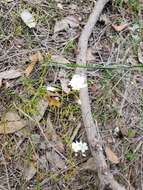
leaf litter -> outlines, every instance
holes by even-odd
[[[54,147],[58,150],[63,153],[65,149],[64,146],[64,144],[63,144],[61,139],[57,134],[51,121],[49,117],[48,116],[47,123],[47,127],[45,133],[48,139],[51,143],[53,146],[54,144]]]
[[[6,79],[10,80],[11,79],[15,79],[20,77],[23,76],[23,72],[17,69],[11,69],[9,70],[5,70],[7,71],[0,72],[0,88],[2,85],[2,80],[5,79],[6,81]]]
[[[25,120],[21,119],[19,115],[17,114],[19,113],[13,112],[7,112],[5,116],[3,116],[2,121],[0,123],[0,134],[8,134],[15,133],[15,132],[20,130],[26,126],[27,124],[27,122]]]
[[[79,140],[81,136],[85,138],[85,132],[83,126],[78,125],[81,116],[78,111],[79,107],[77,103],[81,104],[78,91],[70,91],[69,84],[69,80],[73,75],[73,70],[66,69],[61,69],[58,65],[70,64],[75,62],[75,57],[77,53],[76,45],[77,41],[73,44],[69,44],[68,41],[71,36],[67,33],[77,32],[79,26],[83,27],[91,10],[90,4],[85,1],[81,5],[79,0],[75,5],[68,1],[68,3],[61,0],[57,0],[56,6],[58,11],[53,11],[53,6],[49,2],[45,9],[45,5],[41,0],[37,8],[32,1],[23,1],[28,3],[28,10],[32,17],[32,22],[36,22],[32,27],[21,23],[18,26],[22,32],[21,37],[25,39],[25,36],[29,36],[33,40],[28,44],[24,43],[16,52],[14,48],[8,49],[5,44],[2,48],[8,50],[8,59],[10,63],[6,62],[7,68],[3,67],[2,70],[9,69],[14,62],[14,67],[16,62],[20,65],[19,58],[25,59],[24,55],[26,50],[27,54],[31,54],[30,62],[25,71],[26,79],[31,80],[38,79],[37,73],[37,69],[41,71],[41,65],[42,65],[42,70],[46,63],[42,64],[44,61],[43,55],[45,51],[54,50],[50,62],[54,64],[48,65],[48,73],[43,77],[45,91],[47,85],[47,94],[48,98],[41,98],[38,103],[36,109],[38,111],[31,116],[42,128],[50,143],[60,152],[66,157],[73,168],[80,170],[90,170],[90,174],[86,171],[86,175],[83,182],[82,178],[84,171],[77,175],[72,174],[77,172],[68,169],[64,159],[43,140],[38,128],[36,124],[34,123],[28,123],[28,127],[20,129],[21,127],[7,134],[6,138],[11,138],[15,140],[23,137],[19,135],[22,130],[28,129],[28,133],[25,134],[24,139],[18,139],[21,143],[18,148],[19,152],[12,159],[13,163],[15,162],[14,158],[18,159],[22,151],[22,159],[27,159],[26,150],[22,145],[29,146],[27,142],[30,136],[35,147],[35,151],[42,160],[44,167],[35,169],[36,164],[33,160],[33,154],[30,149],[30,161],[25,166],[25,173],[21,181],[19,173],[12,180],[17,184],[15,179],[18,178],[19,182],[25,182],[27,190],[31,185],[34,189],[35,179],[39,189],[46,189],[47,188],[52,189],[63,188],[76,189],[80,188],[85,189],[98,189],[98,187],[91,187],[90,184],[94,186],[97,178],[91,172],[96,170],[96,163],[90,155],[87,155],[86,161],[81,156],[74,158],[71,155],[71,149],[67,146],[74,140]],[[95,63],[96,65],[108,62],[106,58],[107,56],[111,64],[125,56],[121,53],[127,48],[128,44],[123,42],[127,32],[132,32],[133,40],[139,40],[139,36],[138,32],[139,28],[130,30],[128,26],[126,27],[122,24],[115,24],[111,29],[110,25],[116,16],[116,14],[109,17],[110,6],[108,12],[103,12],[89,42],[89,48],[87,54],[87,62],[90,64]],[[120,105],[120,95],[116,96],[113,90],[112,94],[117,97],[112,98],[109,104],[107,94],[104,90],[106,82],[109,90],[114,81],[110,75],[110,84],[107,80],[106,71],[99,72],[101,70],[91,71],[87,70],[89,85],[95,84],[94,89],[89,89],[93,112],[96,116],[100,127],[100,118],[104,124],[101,128],[101,132],[108,122],[104,121],[105,112],[108,118],[108,110],[113,108],[111,104],[116,102],[115,109]],[[139,121],[133,128],[129,122],[124,126],[125,132],[123,132],[121,124],[117,126],[116,134],[110,143],[115,143],[115,147],[120,142],[118,151],[122,145],[123,151],[126,146],[132,149],[132,140],[141,138],[141,134],[139,130]],[[137,186],[140,184],[140,177],[136,175],[136,180],[131,176],[135,173],[133,169],[135,167],[137,171],[137,160],[134,165],[129,161],[129,172],[119,170],[125,176],[129,176],[128,181]],[[124,60],[124,63],[132,65],[142,63],[142,49],[141,44],[138,44],[138,51],[136,55],[131,51],[129,56],[134,60],[132,62]],[[106,156],[118,171],[119,166],[114,164],[119,163],[119,158],[109,146],[106,150]],[[127,111],[129,96],[123,109],[123,114],[128,120],[135,120],[130,116],[131,110]],[[18,79],[18,84],[9,89],[15,91],[14,87],[16,86],[16,91],[20,96],[23,91]],[[106,44],[106,39],[110,44],[110,39],[113,49],[109,55],[105,48]],[[14,79],[23,76],[24,71],[15,70],[22,73],[17,77],[12,74],[12,78],[2,78],[1,81]],[[49,113],[51,113],[52,127],[45,122]],[[141,150],[140,143],[135,145],[138,149],[134,149],[136,154],[140,156]],[[40,49],[42,57],[41,62],[35,53],[32,54],[28,52],[36,52]],[[126,163],[121,163],[126,167],[127,160],[123,152],[117,152],[119,156],[121,153]],[[101,48],[97,47],[97,51],[93,53],[91,49],[95,47],[97,41]],[[123,11],[120,19],[129,21],[129,17],[125,18],[126,16]],[[39,7],[46,12],[43,19],[41,11],[36,14]],[[44,182],[43,175],[45,180],[49,180],[45,187],[39,187]],[[7,160],[8,174],[10,171],[10,164]],[[1,89],[1,100],[5,98],[3,95],[4,93]],[[4,151],[9,153],[8,146],[5,146]],[[1,141],[2,146],[4,146],[5,136]],[[136,92],[135,86],[140,84],[134,83],[134,92]],[[133,109],[139,107],[135,102]],[[117,85],[114,90],[118,89],[123,90]],[[112,121],[112,109],[109,117]],[[81,16],[81,23],[76,15]],[[11,35],[9,27],[6,32]],[[115,42],[117,39],[120,43],[120,46]],[[102,111],[103,112],[98,119],[98,114]],[[58,179],[52,177],[59,174]],[[95,104],[100,99],[100,105]],[[34,16],[38,19],[38,24],[35,20]],[[110,69],[107,74],[112,75]],[[74,119],[71,119],[70,115],[74,115]],[[56,179],[57,186],[53,186]],[[54,26],[53,25],[55,20],[58,20]],[[55,40],[53,36],[59,36]],[[8,43],[4,38],[4,44]],[[124,79],[121,79],[120,83],[124,82]],[[10,186],[12,176],[10,174]],[[10,11],[13,13],[15,7]],[[53,35],[54,28],[55,26],[55,34]],[[103,138],[106,143],[103,131]],[[13,122],[9,122],[13,127]],[[48,172],[48,177],[44,174]],[[51,16],[47,19],[46,15]],[[129,113],[127,118],[126,116],[127,112]],[[7,6],[12,5],[10,2]],[[116,116],[114,119],[119,120]],[[27,183],[23,180],[30,181]],[[72,15],[71,19],[68,15]],[[29,42],[29,38],[25,40]],[[10,38],[11,43],[14,42]],[[130,126],[132,130],[128,130]],[[122,88],[125,85],[121,84]],[[119,136],[122,132],[122,137]],[[44,47],[42,43],[44,40]],[[9,77],[11,75],[5,74]],[[39,85],[37,82],[35,86]],[[100,82],[100,88],[98,88],[99,84]],[[12,150],[15,149],[13,145]],[[2,170],[1,175],[4,174]],[[121,76],[120,72],[119,81]],[[78,164],[79,167],[75,168]],[[28,46],[28,51],[26,49]],[[69,136],[69,131],[71,132]],[[1,112],[1,104],[0,109]]]
[[[119,25],[113,24],[112,23],[112,27],[113,27],[115,31],[120,32],[129,26],[128,25],[127,23]]]
[[[42,54],[38,51],[38,52],[30,56],[30,60],[31,62],[28,66],[25,71],[26,76],[29,76],[33,70],[35,65],[37,64],[35,63],[42,63],[43,62],[43,58]]]
[[[21,18],[26,25],[30,28],[35,28],[36,24],[36,23],[34,16],[28,11],[30,10],[23,10],[20,15],[21,17]]]
[[[26,181],[30,181],[34,176],[36,174],[37,170],[34,165],[34,163],[30,161],[29,163],[25,164],[24,169],[23,175]]]
[[[73,28],[77,28],[79,26],[79,22],[77,17],[73,16],[69,16],[65,17],[65,18],[61,20],[56,22],[54,28],[54,33],[55,33],[65,30],[69,29],[69,27]]]
[[[48,101],[44,99],[43,99],[39,100],[39,101],[36,107],[37,113],[33,114],[32,119],[33,119],[37,122],[39,122],[43,117],[46,110],[48,106]]]
[[[112,163],[117,164],[119,163],[119,159],[116,155],[111,149],[110,147],[106,147],[105,150],[107,157]]]
[[[47,127],[45,133],[45,134],[47,137],[51,145],[52,144],[60,153],[64,153],[65,149],[61,139],[56,133],[56,132],[53,126],[49,117],[48,116],[47,123]],[[66,169],[66,165],[65,160],[63,160],[59,154],[54,150],[51,150],[46,152],[46,156],[47,160],[51,163],[54,168],[65,169]]]
[[[55,54],[56,55],[52,55],[51,58],[52,61],[59,64],[69,64],[70,62],[65,58],[61,55]]]

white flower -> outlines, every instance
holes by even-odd
[[[21,18],[26,25],[30,28],[34,28],[36,26],[36,22],[32,14],[27,10],[23,10],[21,14]]]
[[[85,154],[86,149],[87,151],[88,149],[87,143],[81,141],[79,142],[77,141],[72,143],[72,148],[73,150],[76,154],[77,156],[77,153],[81,151],[83,156],[87,156]]]
[[[61,3],[57,3],[57,7],[62,10],[63,10],[63,5]]]
[[[47,88],[47,91],[55,92],[56,90],[56,88],[51,86],[47,86],[46,90]]]
[[[72,88],[74,90],[80,90],[82,88],[86,87],[87,85],[85,77],[78,74],[77,74],[73,75],[73,76],[69,84]]]
[[[117,136],[120,131],[119,127],[116,127],[114,130],[114,135],[116,135]]]
[[[77,99],[76,101],[80,106],[82,103],[80,99]]]

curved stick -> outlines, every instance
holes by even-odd
[[[100,134],[98,131],[98,127],[96,123],[94,121],[92,116],[91,109],[88,92],[88,87],[87,87],[80,89],[80,93],[81,105],[82,115],[86,131],[89,144],[91,151],[92,154],[97,164],[97,168],[100,181],[101,185],[100,190],[109,188],[108,189],[112,188],[112,190],[125,190],[125,188],[120,185],[114,178],[112,174],[111,174],[106,162],[104,154],[103,155],[102,140]],[[78,48],[78,53],[76,63],[83,66],[86,66],[86,54],[88,45],[88,41],[94,27],[105,5],[109,0],[98,0],[83,30],[79,39]],[[82,68],[77,68],[76,71],[79,74],[81,74],[85,76],[86,81],[87,83],[86,69]]]

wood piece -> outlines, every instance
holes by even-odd
[[[109,169],[106,162],[105,157],[103,153],[103,149],[102,140],[99,132],[98,129],[97,123],[94,122],[92,115],[89,97],[88,92],[88,87],[87,87],[80,89],[80,93],[81,105],[82,115],[89,143],[91,151],[97,165],[97,168],[100,181],[101,185],[100,190],[106,189],[119,190],[125,190],[125,188],[118,183],[114,178]],[[86,57],[88,45],[88,41],[94,27],[105,5],[109,0],[98,0],[83,30],[79,39],[78,48],[78,53],[76,63],[83,66],[86,66]],[[77,68],[76,71],[77,74],[81,74],[85,76],[87,82],[86,69],[82,68]]]

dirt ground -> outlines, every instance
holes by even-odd
[[[89,149],[86,152],[86,157],[80,153],[76,156],[72,149],[72,142],[80,141],[88,143],[82,119],[79,96],[79,92],[72,89],[68,84],[74,74],[76,65],[77,45],[80,34],[96,2],[95,0],[0,0],[0,190],[99,190],[99,181],[95,163]],[[143,6],[141,1],[135,0],[115,0],[109,2],[105,7],[97,23],[89,40],[89,46],[87,56],[87,71],[89,92],[93,116],[98,125],[104,146],[106,159],[111,172],[119,183],[124,185],[129,190],[143,190],[143,65]],[[25,8],[35,17],[36,25],[34,28],[30,28],[25,24],[20,15]],[[56,88],[56,91],[47,90],[47,86]]]

